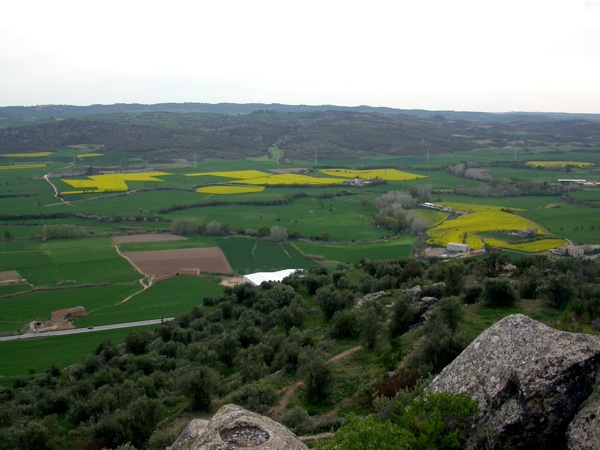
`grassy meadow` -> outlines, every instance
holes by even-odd
[[[64,368],[78,362],[83,358],[88,356],[105,340],[109,340],[116,344],[121,342],[133,329],[124,329],[92,332],[80,334],[73,336],[57,336],[39,339],[29,339],[0,343],[0,385],[11,385],[14,377],[28,374],[44,372],[50,368],[53,364],[60,368]]]

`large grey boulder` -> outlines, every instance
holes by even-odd
[[[569,426],[567,434],[567,448],[570,450],[596,450],[600,449],[600,397],[581,409]]]
[[[219,409],[215,415],[200,429],[197,437],[190,447],[182,447],[194,450],[225,450],[242,449],[265,450],[308,450],[307,446],[300,441],[289,429],[267,417],[249,411],[235,405],[225,405]]]
[[[519,313],[502,319],[479,336],[448,366],[432,382],[426,390],[435,393],[442,392],[467,393],[479,403],[479,417],[473,429],[472,441],[476,439],[485,439],[489,442],[499,438],[506,440],[505,444],[515,448],[566,448],[565,433],[579,406],[592,392],[595,377],[600,365],[600,337],[556,331]]]

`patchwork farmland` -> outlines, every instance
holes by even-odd
[[[596,227],[600,220],[600,209],[593,207],[600,199],[598,189],[549,189],[570,170],[577,178],[600,179],[596,160],[579,149],[560,149],[561,161],[533,148],[530,159],[513,168],[515,151],[496,149],[426,157],[347,159],[345,168],[339,161],[323,161],[328,167],[313,167],[313,161],[286,163],[270,159],[206,160],[199,163],[148,164],[134,155],[107,154],[95,146],[79,146],[48,152],[3,154],[0,167],[5,188],[0,197],[0,238],[0,274],[16,273],[27,281],[21,285],[0,283],[0,331],[9,334],[21,331],[31,321],[47,319],[53,310],[84,306],[88,315],[74,319],[77,328],[184,314],[205,298],[223,292],[223,277],[290,268],[308,268],[318,265],[354,264],[365,259],[391,259],[411,256],[426,246],[445,247],[448,242],[465,242],[475,249],[487,246],[525,253],[542,252],[569,244],[600,244]],[[410,206],[414,219],[424,230],[398,232],[375,224],[374,217],[381,212],[380,200],[388,192],[401,192],[416,199],[423,191],[432,200],[455,211],[470,211],[462,216]],[[503,176],[498,188],[513,183],[536,194],[497,197],[482,189],[482,182],[445,168],[459,160],[470,161],[482,171]],[[171,226],[179,221],[195,223],[198,231],[189,235],[173,235]],[[524,240],[509,236],[525,228],[537,228],[536,236]],[[288,238],[281,242],[269,241],[271,229],[285,229]],[[68,233],[63,239],[50,236],[52,231]],[[526,186],[528,178],[536,181],[532,187]],[[148,285],[150,279],[168,278]],[[57,186],[58,199],[51,188]]]

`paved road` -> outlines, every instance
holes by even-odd
[[[54,336],[58,336],[101,331],[128,328],[159,324],[164,321],[170,321],[175,318],[165,318],[163,319],[158,319],[109,325],[89,327],[90,328],[79,328],[67,330],[39,333],[27,333],[20,335],[0,337],[0,342],[5,341],[11,341],[25,339],[40,338]]]

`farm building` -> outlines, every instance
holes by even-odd
[[[59,310],[51,313],[51,320],[55,321],[64,320],[81,316],[84,316],[86,313],[85,307],[80,306],[72,308]]]
[[[558,179],[557,181],[562,184],[582,184],[586,182],[586,180],[584,179]]]
[[[580,246],[569,245],[569,246],[564,247],[565,254],[575,257],[580,257],[584,256],[584,248]]]
[[[258,287],[262,282],[274,281],[275,282],[281,282],[283,279],[300,269],[286,269],[281,271],[271,272],[260,272],[244,275],[244,282],[250,283]]]
[[[470,251],[470,245],[466,244],[449,242],[447,245],[446,250],[448,251],[465,253]]]

